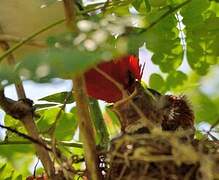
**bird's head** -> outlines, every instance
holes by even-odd
[[[128,55],[108,62],[104,62],[97,65],[97,68],[105,74],[121,85],[122,88],[129,93],[133,92],[135,88],[135,82],[141,80],[143,68],[141,66],[137,57],[133,55]],[[120,100],[123,98],[122,94],[121,89],[118,88],[115,83],[105,76],[99,72],[94,68],[92,68],[85,73],[85,79],[87,91],[88,95],[94,98],[106,101],[107,102],[115,102]]]

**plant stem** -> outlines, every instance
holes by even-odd
[[[150,24],[149,25],[149,26],[139,32],[142,33],[143,33],[147,31],[152,28],[162,20],[169,15],[181,8],[190,2],[191,2],[191,0],[187,0],[182,3],[178,5],[173,8],[171,8],[166,12],[162,15],[156,20]]]
[[[24,141],[18,140],[20,141],[4,141],[0,142],[0,145],[21,145],[25,144],[29,145],[27,144],[32,144],[31,140],[29,141]],[[81,143],[67,142],[61,142],[63,141],[59,142],[59,144],[67,147],[81,148],[83,147]],[[51,142],[51,140],[44,140],[43,138],[44,141],[50,144]]]
[[[25,92],[21,81],[19,81],[15,86],[18,98],[18,99],[22,99],[26,98]],[[8,51],[6,50],[10,49],[9,44],[5,41],[0,41],[0,48],[4,51]],[[8,55],[7,60],[9,65],[13,65],[15,64],[15,60],[13,55],[11,54],[9,54],[9,57]]]
[[[99,162],[98,159],[97,153],[94,136],[92,124],[90,115],[89,113],[88,100],[87,96],[85,92],[84,78],[82,77],[75,77],[74,79],[73,77],[74,91],[74,96],[76,101],[77,113],[79,120],[79,126],[83,144],[84,149],[85,153],[86,166],[90,177],[92,177],[88,179],[96,180],[100,180],[101,176],[98,167]]]
[[[41,145],[35,143],[35,146],[37,154],[42,163],[49,178],[56,180],[55,173],[55,169],[52,161],[49,155],[49,153],[47,149]],[[29,112],[24,115],[22,119],[20,119],[20,120],[27,131],[29,136],[41,143],[44,144],[43,140],[40,138],[36,125],[34,121],[32,112],[29,111]],[[23,85],[21,80],[20,79],[17,85],[15,85],[17,93],[19,99],[25,99],[26,97],[26,96]],[[0,41],[0,48],[1,48],[5,51],[10,50],[9,44],[8,43],[4,41]],[[10,53],[7,59],[9,64],[14,64],[15,62],[14,56],[11,54]],[[3,96],[2,96],[3,98],[5,97]]]
[[[99,171],[99,162],[96,147],[93,129],[91,118],[89,111],[88,97],[87,96],[85,88],[85,84],[83,74],[82,76],[78,76],[73,78],[73,83],[74,91],[73,91],[77,109],[77,114],[79,121],[79,127],[83,145],[84,149],[85,157],[86,168],[88,172],[88,178],[94,180],[99,180],[101,179],[101,175]],[[74,1],[70,0],[63,0],[64,9],[65,9],[66,20],[66,24],[70,31],[72,31],[76,30],[75,21],[75,12]]]
[[[16,50],[28,42],[32,40],[36,37],[44,32],[46,32],[46,31],[51,29],[52,28],[65,22],[65,19],[60,19],[44,27],[30,35],[25,38],[3,53],[0,57],[0,64],[3,60],[3,59]],[[87,13],[102,9],[103,7],[101,6],[97,6],[99,7],[96,7],[88,9],[81,11],[78,13],[76,14],[80,15],[87,14]],[[111,7],[112,7],[116,5],[116,3],[113,3],[108,5]],[[127,3],[122,4],[118,4],[122,2],[120,2],[117,4],[122,5],[126,5]],[[102,3],[103,6],[106,3]]]
[[[103,148],[106,149],[110,140],[108,131],[107,130],[106,124],[105,124],[103,116],[99,105],[98,101],[92,98],[90,98],[89,102],[91,115],[93,120],[97,135],[99,136],[100,140],[98,144]]]
[[[49,177],[50,178],[55,180],[56,179],[55,170],[53,163],[49,155],[49,152],[43,147],[37,144],[35,144],[35,146],[37,154],[43,165],[47,174]],[[21,121],[23,124],[29,135],[35,139],[43,143],[42,139],[39,136],[37,128],[35,122],[33,120],[32,114],[29,114],[25,116]]]
[[[0,62],[6,57],[20,47],[34,38],[40,34],[41,34],[46,31],[59,24],[63,23],[65,20],[66,19],[62,19],[60,20],[55,22],[43,28],[36,32],[25,38],[21,41],[15,45],[11,48],[6,51],[5,52],[0,58]]]
[[[25,39],[23,38],[7,34],[0,34],[0,41],[3,41],[16,43],[20,42]],[[44,43],[40,41],[39,42],[34,40],[32,40],[26,43],[26,44],[30,46],[38,47],[39,48],[44,48],[48,46]]]

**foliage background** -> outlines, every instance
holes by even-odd
[[[219,39],[219,4],[217,0],[142,0],[128,0],[120,1],[114,0],[107,4],[95,1],[91,4],[86,4],[83,11],[90,12],[91,16],[83,15],[78,9],[77,21],[78,33],[72,34],[67,31],[62,24],[35,38],[36,41],[48,46],[48,48],[42,48],[25,45],[13,52],[18,62],[14,67],[7,67],[0,56],[1,65],[0,70],[0,81],[4,87],[16,82],[18,75],[22,76],[24,80],[32,80],[39,83],[51,83],[56,78],[69,79],[74,75],[81,73],[99,62],[129,53],[137,54],[142,46],[146,49],[141,58],[141,62],[146,63],[144,79],[146,80],[146,85],[163,93],[186,94],[195,112],[197,131],[197,139],[205,136],[210,127],[219,120],[219,95],[217,91],[219,87],[218,73],[219,51],[218,43]],[[63,18],[61,3],[54,0],[43,0],[38,2],[30,1],[17,2],[18,18],[13,14],[12,1],[4,0],[0,2],[0,24],[4,34],[9,34],[15,37],[27,37],[38,29]],[[28,141],[12,133],[7,131],[6,136],[0,143],[0,179],[22,179],[31,174],[30,170],[37,163],[33,147]],[[83,156],[83,150],[80,145],[80,133],[77,129],[78,124],[75,113],[74,100],[70,99],[67,103],[67,111],[62,111],[58,121],[55,125],[55,136],[63,153],[68,157],[78,154]],[[66,97],[66,93],[59,93],[39,100],[47,100],[37,104],[38,112],[41,116],[36,122],[41,133],[45,138],[51,139],[49,129],[53,126],[60,108]],[[113,113],[103,104],[102,109],[103,115],[93,116],[94,124],[97,133],[96,140],[97,144],[106,144],[109,138],[117,134],[119,128],[118,121]],[[21,132],[26,133],[22,125],[11,117],[6,115],[3,120],[5,125],[15,128]],[[27,9],[27,5],[31,7],[30,12],[34,16],[28,16],[21,10]],[[216,126],[211,137],[218,138],[218,127]],[[110,137],[104,129],[104,124],[98,120],[104,118]],[[42,168],[37,168],[38,173],[43,172]],[[95,110],[99,110],[98,104],[97,106],[92,106]],[[72,141],[73,135],[78,144]],[[12,48],[16,43],[10,42]],[[63,83],[55,86],[65,86]],[[94,9],[99,9],[95,13]]]

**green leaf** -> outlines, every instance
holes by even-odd
[[[18,82],[19,78],[18,79],[18,74],[15,72],[13,67],[11,66],[7,66],[3,64],[1,64],[0,67],[0,89],[2,85],[3,87],[9,85],[13,83]]]
[[[146,48],[153,52],[152,60],[154,64],[159,65],[160,68],[162,72],[170,72],[176,69],[181,65],[183,58],[183,51],[181,43],[179,38],[178,37],[177,21],[174,15],[169,15],[169,16],[165,18],[157,24],[152,28],[148,30],[145,34]]]
[[[59,103],[44,103],[38,102],[34,104],[34,108],[37,110],[47,109],[57,107],[59,107],[63,105]]]
[[[97,100],[90,98],[89,105],[90,107],[91,115],[95,128],[98,138],[98,143],[101,147],[106,148],[107,148],[110,138],[109,140],[109,134],[107,130],[106,124],[105,124],[103,116],[99,105]]]
[[[107,127],[109,131],[111,136],[117,135],[120,131],[121,130],[120,125],[121,127],[119,119],[117,115],[113,110],[112,112],[112,108],[108,106],[105,107],[106,114],[107,114],[105,118],[106,118],[105,120],[107,123]]]
[[[4,142],[5,143],[0,144],[0,157],[3,157],[7,159],[7,162],[12,164],[16,167],[19,172],[24,173],[28,172],[28,167],[31,162],[33,157],[35,153],[35,151],[33,147],[33,144],[25,144],[21,143],[26,140],[25,139],[12,132],[7,130],[6,132],[6,136]],[[27,133],[20,121],[17,120],[6,114],[4,118],[4,124],[22,133],[27,134]],[[13,142],[13,144],[10,144],[10,142]],[[1,174],[0,172],[0,176],[1,178]]]
[[[194,111],[195,111],[196,123],[203,122],[207,122],[211,124],[212,124],[218,119],[219,115],[219,107],[218,103],[217,103],[213,100],[214,99],[207,96],[207,95],[197,90],[192,94],[192,103]]]
[[[60,111],[60,108],[52,108],[47,110],[39,111],[39,112],[41,115],[40,119],[37,121],[37,125],[40,131],[45,133],[50,136],[49,134],[51,129],[50,128],[55,128],[55,137],[59,140],[72,140],[72,138],[74,134],[78,124],[76,119],[75,114],[63,112],[61,109],[61,114],[58,120],[57,119],[57,124],[53,127],[57,116]]]
[[[107,13],[111,13],[109,14],[113,13],[119,16],[125,16],[130,14],[129,9],[129,4],[121,6],[114,6],[108,10],[107,9]]]
[[[3,164],[0,168],[0,177],[1,175],[1,174],[4,170],[7,164]]]
[[[22,180],[22,175],[18,175],[15,179],[16,180]]]
[[[33,156],[35,152],[33,146],[34,145],[28,144],[21,144],[17,143],[19,144],[11,144],[13,145],[9,144],[1,145],[1,147],[0,156],[3,157],[7,158],[7,160],[13,162],[17,159],[17,162],[22,159],[22,156],[27,156],[27,157],[32,155]]]
[[[165,91],[165,81],[162,77],[162,76],[156,73],[152,73],[154,74],[151,74],[149,81],[149,84],[150,88],[154,89],[162,93],[166,92]]]
[[[74,102],[74,99],[72,95],[72,92],[58,92],[60,93],[56,93],[39,99],[40,100],[52,102],[60,103],[64,104],[62,103],[66,102],[66,104],[69,104]]]
[[[105,59],[111,59],[111,53],[107,53],[102,51],[97,51],[93,52],[87,51],[82,51],[75,49],[70,50],[68,49],[50,49],[47,51],[42,51],[25,57],[22,61],[18,66],[16,70],[19,74],[28,79],[31,79],[35,81],[46,82],[52,78],[58,77],[65,78],[71,78],[76,75],[82,73],[93,66],[99,62],[103,61]]]
[[[136,10],[139,10],[140,7],[143,1],[144,0],[134,0],[132,3],[132,4]]]
[[[187,79],[187,75],[181,71],[176,71],[172,72],[167,76],[166,83],[168,89],[173,89],[179,86],[182,86],[183,84]]]
[[[26,151],[27,146],[23,146],[19,144],[16,145],[7,145],[1,146],[0,156],[5,158],[6,158],[6,159],[7,163],[6,167],[4,168],[2,172],[0,172],[0,179],[4,179],[12,177],[14,179],[15,179],[20,175],[22,174],[24,177],[28,175],[29,173],[29,168],[33,160],[33,152],[35,152],[32,148],[32,153]],[[11,156],[10,158],[7,158],[4,156],[3,156],[1,151],[3,150],[6,152],[7,150],[7,148]],[[17,147],[16,146],[20,147],[20,152],[17,151]],[[0,166],[2,162],[0,159]],[[22,153],[22,149],[23,147],[23,151]]]
[[[69,141],[67,140],[72,140],[73,136],[74,135],[76,130],[78,126],[78,122],[75,115],[71,113],[63,113],[61,117],[60,118],[56,127],[55,136],[56,136],[58,140],[64,140]]]
[[[8,163],[4,164],[3,165],[0,169],[3,171],[0,171],[0,179],[4,180],[8,179],[7,180],[13,179],[11,180],[22,180],[22,175],[19,173],[23,173],[25,175],[29,174],[26,172],[20,172],[9,163],[7,162]],[[0,161],[0,167],[2,163]]]
[[[192,0],[191,2],[186,5],[186,6],[182,8],[181,13],[181,14],[183,17],[183,22],[186,26],[186,30],[188,28],[193,28],[198,27],[199,24],[203,22],[203,18],[202,13],[208,8],[210,4],[208,0]]]
[[[151,11],[151,6],[149,0],[144,0],[145,8],[146,6],[146,11],[149,12]]]
[[[210,65],[219,63],[218,52],[219,45],[218,47],[219,32],[218,34],[219,19],[209,6],[210,6],[210,2],[207,0],[192,0],[187,6],[183,7],[180,13],[183,17],[183,22],[186,27],[185,32],[186,33],[187,49],[188,50],[187,55],[188,62],[192,69],[196,71],[199,75],[204,75],[208,72]]]
[[[145,35],[143,34],[135,35],[137,34],[132,34],[128,36],[128,42],[127,40],[128,48],[128,53],[131,54],[137,54],[139,50],[140,47],[143,46],[143,45],[145,41]]]
[[[11,127],[13,129],[17,130],[17,131],[22,133],[27,134],[27,133],[23,125],[19,120],[15,119],[9,115],[6,114],[4,117],[4,124],[7,126]],[[13,141],[24,140],[24,138],[19,136],[16,134],[12,132],[7,130],[6,133],[6,137],[4,138],[8,141]]]
[[[150,0],[150,5],[154,7],[162,7],[166,5],[167,4],[167,0]]]

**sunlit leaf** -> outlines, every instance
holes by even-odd
[[[175,72],[171,72],[167,77],[166,81],[168,89],[172,89],[178,87],[178,86],[182,86],[183,84],[187,79],[187,75],[181,71],[173,71]]]
[[[145,38],[146,44],[146,48],[147,48],[154,53],[152,57],[152,59],[153,63],[159,65],[160,69],[164,72],[169,72],[176,69],[177,68],[181,65],[183,57],[183,53],[182,46],[180,43],[180,39],[178,37],[177,25],[177,21],[174,15],[170,15],[157,24],[156,27],[153,28],[146,32],[146,36]]]
[[[53,108],[45,110],[44,110],[40,112],[39,110],[39,112],[41,115],[40,119],[37,122],[38,127],[41,132],[48,136],[51,132],[50,131],[54,129],[55,129],[55,137],[59,140],[72,140],[74,134],[78,124],[74,114],[70,113],[63,112],[63,110],[60,112],[60,108]],[[57,121],[57,124],[54,124],[59,113],[62,113],[60,115],[60,116]]]
[[[45,97],[38,99],[41,100],[46,101],[59,103],[63,103],[65,102],[67,104],[73,103],[74,101],[74,99],[71,92],[59,92],[61,93],[56,93]]]
[[[219,108],[218,104],[215,103],[213,99],[208,97],[208,96],[203,93],[199,92],[196,91],[193,95],[193,107],[195,111],[196,121],[197,122],[207,122],[211,124],[217,120],[219,116],[218,110]]]
[[[166,87],[165,86],[165,81],[162,77],[162,76],[156,73],[154,73],[152,74],[151,75],[149,80],[149,84],[150,88],[154,89],[160,92],[164,92]]]

